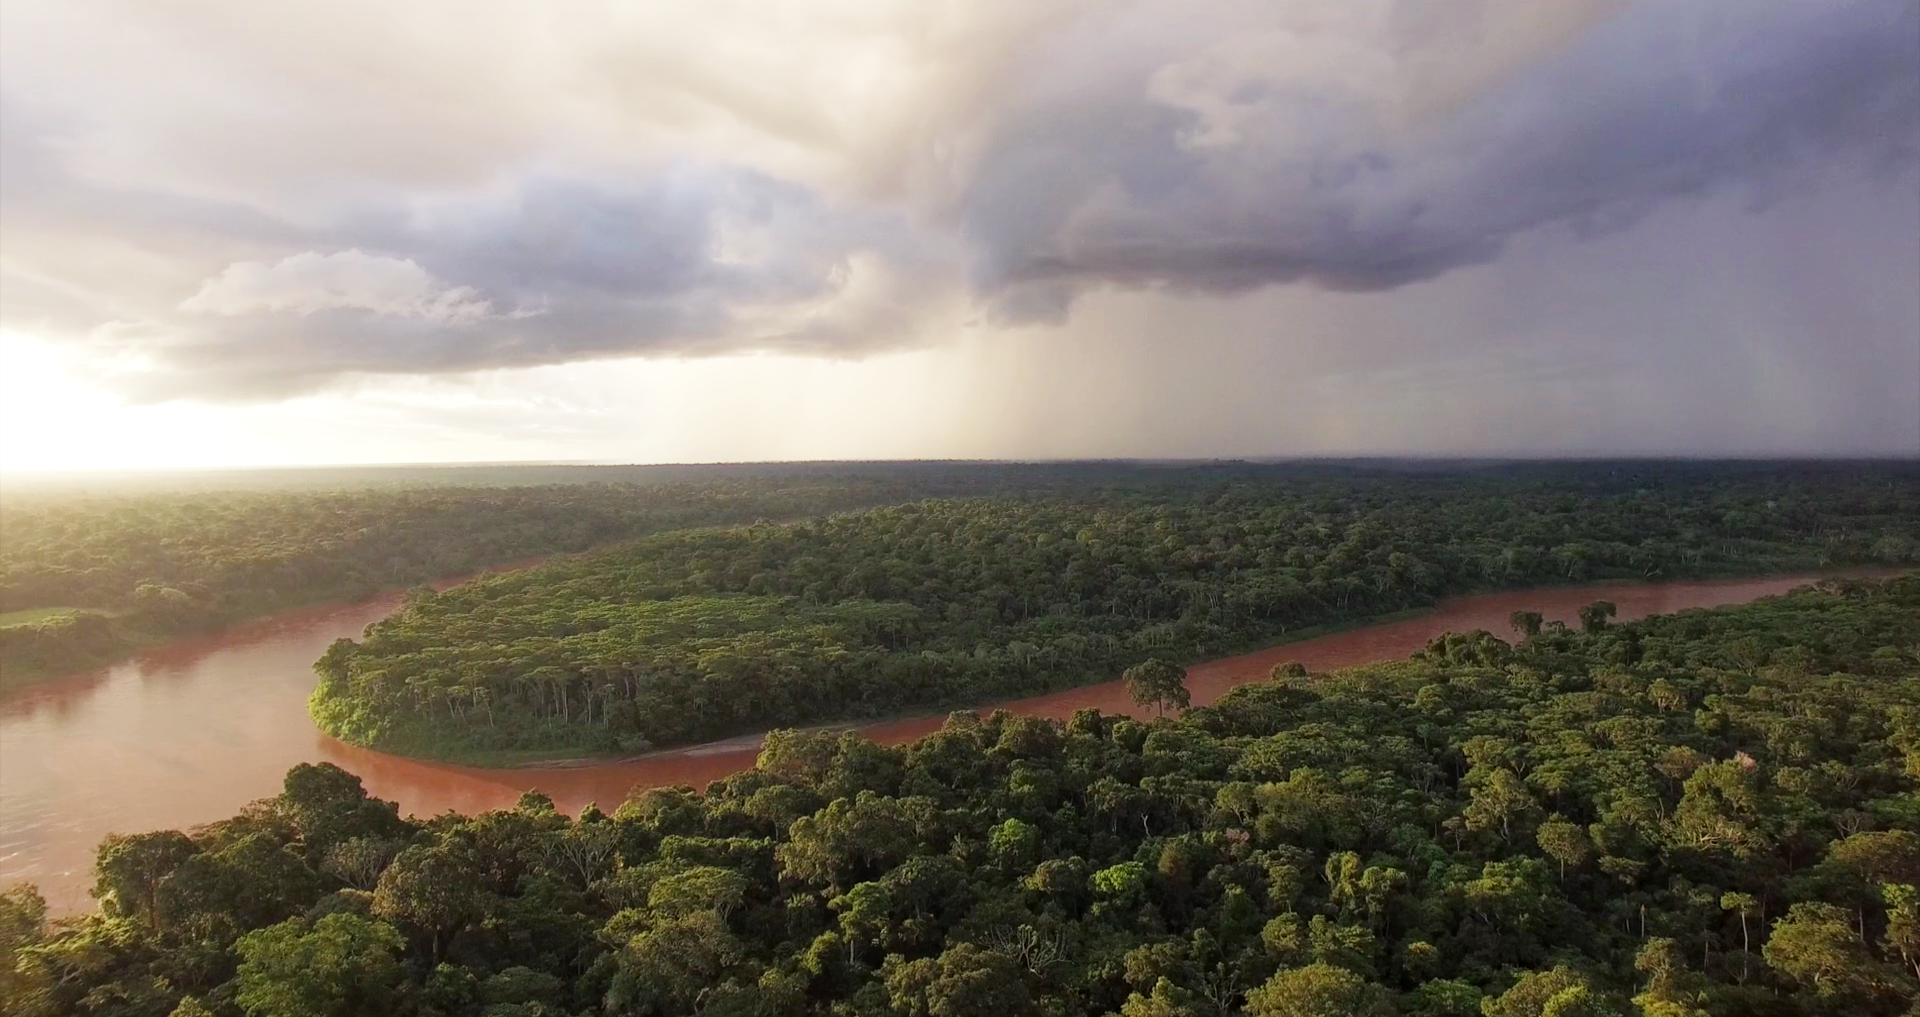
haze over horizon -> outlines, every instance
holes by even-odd
[[[1615,2],[1087,3],[153,4],[19,1],[0,7],[0,464],[6,470],[453,462],[1433,456],[1920,455],[1920,6],[1905,2]]]

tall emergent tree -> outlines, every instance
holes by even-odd
[[[1190,705],[1191,695],[1185,684],[1187,674],[1184,668],[1156,658],[1150,658],[1123,671],[1123,679],[1130,695],[1137,704],[1154,708],[1162,716],[1170,705],[1185,711]]]

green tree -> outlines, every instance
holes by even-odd
[[[373,911],[378,917],[419,934],[428,942],[430,960],[437,965],[449,937],[480,917],[485,905],[486,893],[479,870],[442,848],[416,845],[400,853],[381,875],[373,895]]]
[[[1142,863],[1130,861],[1094,872],[1090,878],[1090,887],[1101,901],[1118,913],[1125,913],[1136,909],[1145,903],[1148,883],[1147,869]]]
[[[1480,1017],[1483,994],[1473,983],[1459,979],[1434,979],[1422,983],[1414,989],[1407,1001],[1406,1011],[1419,1017]]]
[[[246,934],[235,945],[242,959],[236,977],[236,1002],[253,1017],[358,1017],[368,1014],[397,1012],[405,972],[396,956],[405,943],[391,925],[337,912],[311,923],[298,918]]]
[[[0,894],[0,1000],[24,1001],[35,987],[30,973],[32,967],[22,964],[24,952],[41,944],[46,933],[46,902],[32,885],[21,883]]]
[[[1806,902],[1793,904],[1787,915],[1776,921],[1761,953],[1769,967],[1806,987],[1818,998],[1833,1000],[1861,1000],[1891,987],[1888,971],[1853,928],[1850,914],[1842,908],[1826,903]]]
[[[1467,826],[1476,830],[1497,830],[1503,840],[1511,840],[1513,824],[1523,821],[1538,810],[1537,803],[1523,782],[1511,771],[1504,768],[1477,768],[1467,776],[1471,790],[1469,804],[1462,814]]]
[[[321,871],[353,888],[370,891],[376,886],[380,875],[405,846],[403,841],[363,837],[353,837],[336,844],[325,853],[320,865]]]
[[[1750,767],[1737,760],[1700,765],[1686,780],[1682,797],[1674,811],[1673,828],[1682,842],[1694,847],[1725,850],[1744,859],[1763,849],[1769,844],[1763,828],[1766,818],[1764,802],[1757,776]]]
[[[851,885],[865,875],[875,874],[904,858],[914,845],[914,823],[897,799],[863,792],[853,799],[837,799],[815,814],[793,821],[787,842],[778,847],[778,858],[784,870],[795,878],[837,889]]]
[[[1255,1017],[1391,1017],[1393,1010],[1390,993],[1349,970],[1324,963],[1316,963],[1301,967],[1284,969],[1247,994],[1247,1012]]]
[[[1583,632],[1594,633],[1605,630],[1609,624],[1609,620],[1617,615],[1617,606],[1611,601],[1597,600],[1579,609],[1578,616]]]
[[[96,881],[91,893],[108,913],[132,917],[157,930],[161,922],[159,903],[161,885],[185,862],[200,850],[192,840],[178,831],[159,831],[151,833],[128,835],[110,835],[100,844],[95,865]]]
[[[291,769],[285,777],[281,798],[306,844],[318,851],[355,836],[389,840],[402,836],[405,831],[393,804],[372,799],[366,793],[360,778],[330,763],[311,764],[301,763]]]
[[[1564,880],[1567,868],[1571,866],[1577,870],[1593,859],[1593,846],[1584,828],[1555,814],[1542,823],[1535,831],[1536,840],[1542,849],[1560,865],[1560,877]]]
[[[1615,1017],[1620,1011],[1595,988],[1587,975],[1568,965],[1558,965],[1551,970],[1526,972],[1509,988],[1498,996],[1485,999],[1482,1004],[1483,1017]]]
[[[893,925],[894,900],[887,886],[879,882],[862,882],[829,901],[829,907],[838,914],[839,931],[847,947],[849,965],[857,959],[860,946],[864,944],[884,944]]]
[[[565,983],[553,974],[516,964],[494,974],[479,985],[479,997],[489,1005],[488,1014],[524,1014],[528,1017],[542,1017],[546,1014],[561,1015],[566,993]]]
[[[1168,707],[1186,710],[1192,700],[1186,685],[1186,669],[1156,658],[1150,658],[1123,671],[1123,681],[1129,694],[1136,704],[1153,708],[1163,716]]]
[[[890,958],[883,974],[892,1008],[908,1017],[972,1017],[989,1014],[1022,1017],[1036,1013],[1028,987],[1020,971],[1007,958],[967,943],[959,943],[943,951],[938,957],[902,962],[898,957]]]
[[[160,922],[170,929],[204,934],[212,923],[243,930],[276,923],[302,911],[318,894],[318,880],[299,855],[267,833],[248,833],[214,850],[198,852],[181,863],[158,889]]]
[[[610,1012],[691,1013],[702,995],[723,982],[744,959],[746,948],[714,911],[694,911],[674,920],[663,921],[625,939],[619,959],[619,972],[604,1001]]]
[[[1887,883],[1920,884],[1920,834],[1905,830],[1858,832],[1834,844],[1829,852],[1828,860],[1854,872],[1866,884]]]
[[[1742,943],[1742,959],[1740,979],[1743,983],[1750,975],[1751,943],[1750,920],[1759,914],[1759,902],[1753,895],[1735,891],[1728,891],[1722,894],[1719,903],[1723,910],[1737,913],[1740,920]]]
[[[1025,870],[1031,866],[1039,850],[1039,829],[1016,818],[1009,817],[991,831],[988,842],[996,861],[1009,868]]]
[[[1647,976],[1648,981],[1643,990],[1633,998],[1633,1003],[1648,1017],[1710,1017],[1701,1005],[1706,998],[1705,979],[1687,970],[1679,948],[1673,939],[1662,937],[1647,940],[1636,956],[1634,968]]]
[[[1218,1011],[1209,1000],[1190,990],[1178,986],[1167,977],[1159,977],[1149,993],[1144,995],[1137,991],[1130,993],[1119,1012],[1120,1017],[1210,1017]]]
[[[1884,940],[1887,950],[1901,959],[1915,981],[1920,983],[1920,890],[1910,884],[1887,884],[1882,887],[1882,895],[1887,914],[1887,923]]]
[[[652,885],[647,898],[648,907],[655,912],[674,917],[679,917],[699,911],[712,911],[725,920],[744,900],[749,886],[745,877],[739,872],[714,866],[696,866],[662,877]]]

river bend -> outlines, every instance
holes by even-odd
[[[106,833],[185,828],[230,816],[249,801],[276,794],[285,771],[299,762],[332,762],[361,776],[372,795],[399,802],[403,813],[425,816],[450,810],[468,813],[509,806],[524,789],[539,788],[570,813],[592,800],[611,810],[633,787],[704,783],[752,765],[760,738],[752,736],[619,761],[550,768],[484,769],[402,758],[353,747],[319,733],[304,709],[315,680],[310,665],[336,637],[353,637],[398,606],[398,593],[363,602],[293,611],[230,629],[215,636],[171,644],[104,668],[14,690],[0,700],[0,887],[22,879],[36,882],[58,914],[87,908],[93,850]],[[1620,619],[1749,601],[1811,582],[1812,576],[1646,584],[1606,584],[1449,598],[1430,613],[1196,665],[1188,673],[1194,705],[1209,703],[1234,685],[1259,679],[1281,660],[1300,660],[1316,671],[1406,656],[1443,631],[1482,628],[1505,635],[1512,610],[1538,610],[1551,619],[1571,620],[1579,607],[1602,597],[1618,604]],[[1125,714],[1136,709],[1117,681],[994,704],[1022,714],[1065,718],[1081,706]],[[883,743],[902,742],[939,728],[941,715],[871,725],[861,730]]]

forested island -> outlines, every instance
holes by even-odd
[[[416,589],[401,610],[323,657],[311,713],[324,730],[352,743],[413,755],[488,761],[507,753],[625,753],[767,729],[962,705],[1107,679],[1150,655],[1181,663],[1432,603],[1448,593],[1617,579],[1677,578],[1920,562],[1920,474],[1910,465],[1595,463],[1385,469],[1320,466],[1036,467],[996,494],[924,500],[791,522],[675,531],[438,592]]]
[[[303,765],[287,775],[284,793],[199,830],[111,837],[98,852],[97,913],[48,923],[30,887],[0,897],[0,992],[11,1014],[101,1017],[640,1017],[644,1015],[923,1017],[1079,1015],[1313,1017],[1892,1017],[1913,1012],[1920,967],[1920,577],[1833,582],[1744,606],[1613,624],[1596,608],[1579,630],[1519,614],[1511,642],[1484,631],[1441,636],[1412,659],[1311,676],[1288,667],[1209,706],[1145,723],[1084,712],[1067,722],[956,713],[941,732],[900,748],[824,733],[776,733],[753,768],[705,788],[656,788],[570,820],[533,792],[510,811],[404,820],[342,770]]]

